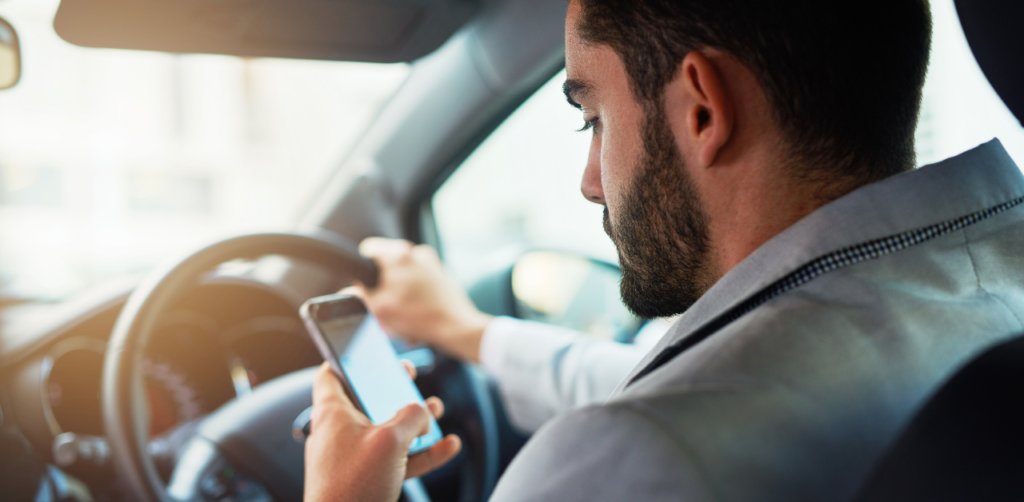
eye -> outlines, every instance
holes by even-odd
[[[599,120],[598,118],[593,118],[585,121],[584,126],[577,131],[580,132],[584,132],[593,129],[597,124]]]

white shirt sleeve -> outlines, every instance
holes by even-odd
[[[640,361],[649,349],[648,345],[629,345],[597,339],[589,335],[564,328],[499,316],[486,328],[481,342],[480,357],[482,368],[498,381],[503,401],[512,424],[525,432],[533,432],[548,420],[559,414],[590,404],[604,402],[618,385]]]
[[[524,322],[510,317],[501,316],[493,319],[488,325],[481,340],[480,351],[480,365],[490,375],[500,382],[508,337],[515,336],[517,331],[522,331]]]

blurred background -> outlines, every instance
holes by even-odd
[[[2,0],[0,11],[21,34],[25,67],[21,84],[0,94],[0,294],[44,300],[57,299],[114,276],[143,272],[168,256],[233,232],[291,225],[382,106],[404,81],[409,66],[258,59],[86,49],[62,42],[51,27],[58,0]],[[527,249],[560,249],[615,262],[614,248],[601,229],[601,210],[579,196],[579,179],[588,152],[589,133],[575,133],[582,124],[580,113],[566,104],[560,88],[564,76],[559,74],[527,101],[472,154],[432,199],[439,236],[450,267],[467,283]],[[1018,163],[1024,163],[1024,131],[993,92],[974,61],[962,33],[951,0],[932,0],[936,34],[918,136],[918,164],[934,163],[998,136]]]
[[[21,83],[0,95],[0,293],[38,299],[56,299],[112,276],[145,271],[164,258],[233,232],[289,226],[408,72],[408,66],[240,58],[89,49],[72,46],[55,35],[52,22],[59,0],[6,0],[0,3],[0,13],[18,30],[21,39],[24,67]]]

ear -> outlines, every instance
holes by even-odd
[[[679,73],[668,88],[683,94],[676,103],[683,108],[674,111],[682,114],[685,133],[694,147],[694,153],[701,167],[713,166],[721,150],[731,138],[735,121],[733,98],[723,83],[720,71],[710,60],[698,51],[691,51],[682,61]]]

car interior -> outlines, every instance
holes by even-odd
[[[601,228],[601,210],[578,195],[589,138],[573,130],[583,122],[563,98],[565,0],[260,0],[141,2],[137,0],[10,0],[0,4],[0,89],[0,106],[15,118],[0,118],[0,496],[3,500],[132,501],[192,500],[299,501],[303,492],[302,414],[308,418],[314,369],[322,360],[297,314],[304,301],[359,282],[374,285],[377,269],[355,249],[368,236],[396,237],[433,245],[482,311],[559,325],[620,343],[639,344],[664,332],[670,321],[638,319],[621,304],[615,249]],[[1019,500],[1024,493],[1021,421],[1024,354],[1019,339],[986,352],[950,379],[913,421],[865,486],[858,500]],[[936,36],[918,139],[919,164],[942,159],[997,135],[1019,161],[1024,161],[1024,73],[1017,61],[1024,44],[1014,23],[1024,15],[1021,5],[993,0],[932,0]],[[404,485],[403,498],[412,501],[486,501],[499,477],[530,434],[509,422],[495,381],[479,368],[429,348],[393,340],[396,350],[417,366],[419,390],[446,402],[440,428],[463,439],[464,449],[451,464]],[[138,112],[129,100],[135,94],[160,103],[171,147],[186,151],[174,161],[232,165],[207,179],[201,170],[114,170],[131,148],[164,152],[141,131],[104,128],[107,121]],[[48,134],[37,141],[96,172],[89,198],[80,175],[19,152],[36,144],[24,134],[50,131],[55,109],[96,135]],[[218,128],[238,125],[202,110],[222,110],[222,99],[188,100],[223,70],[237,90],[244,140],[219,135]],[[38,97],[65,87],[83,95],[100,93],[116,105],[93,110],[73,98]],[[213,143],[248,142],[243,161],[227,160]],[[275,130],[300,130],[302,138],[278,139]],[[274,206],[275,187],[292,206]],[[84,216],[76,201],[98,208]],[[221,213],[231,225],[209,225]],[[270,148],[275,141],[294,150]]]

